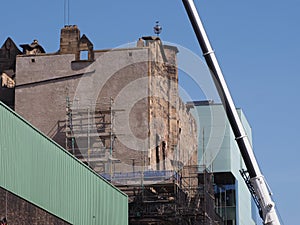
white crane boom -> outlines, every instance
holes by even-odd
[[[257,204],[264,224],[267,225],[280,225],[280,222],[278,218],[274,203],[264,177],[261,172],[256,159],[251,145],[238,115],[233,101],[218,62],[210,43],[193,0],[182,0],[187,13],[195,33],[203,53],[203,55],[209,68],[216,87],[219,94],[232,129],[237,143],[246,166],[249,176],[246,176],[243,172],[243,176],[249,189]]]

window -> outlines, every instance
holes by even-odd
[[[156,152],[155,150],[156,156],[156,169],[159,170],[160,170],[160,158],[159,156],[160,148],[159,144],[160,144],[159,138],[160,139],[158,135],[156,133]]]
[[[166,143],[164,140],[162,143],[162,150],[163,164],[163,170],[166,170],[166,161],[165,163],[166,157]]]
[[[89,60],[89,52],[87,51],[80,51],[80,60]]]

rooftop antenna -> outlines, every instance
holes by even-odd
[[[64,25],[70,25],[69,21],[70,13],[70,5],[69,0],[64,0]]]
[[[153,27],[154,31],[154,32],[158,37],[160,33],[161,33],[162,29],[162,27],[159,23],[159,21],[156,21],[156,25]]]

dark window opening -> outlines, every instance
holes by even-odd
[[[160,170],[160,166],[159,151],[159,146],[156,146],[156,169],[159,170]]]
[[[160,170],[160,163],[159,150],[160,152],[159,145],[159,137],[160,136],[156,135],[156,169],[159,170]]]
[[[166,157],[166,143],[164,140],[162,143],[162,149],[163,163],[163,170],[166,170],[166,161],[165,163]]]

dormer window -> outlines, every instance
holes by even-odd
[[[80,39],[79,42],[78,47],[79,45],[79,54],[78,52],[76,61],[94,61],[94,58],[93,45],[90,41],[86,36],[87,35],[83,35]]]

